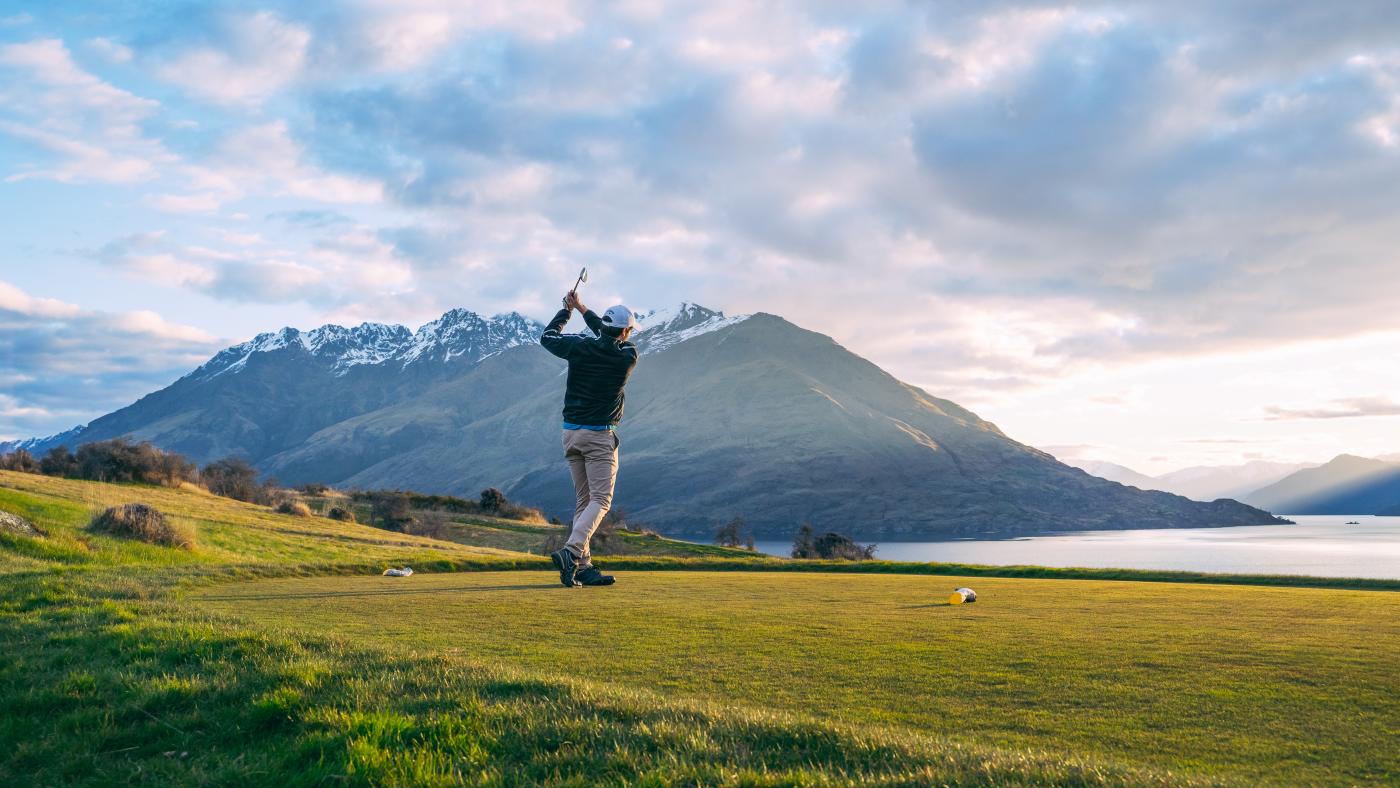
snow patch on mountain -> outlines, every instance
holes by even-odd
[[[395,363],[405,367],[421,360],[444,362],[463,356],[474,362],[508,348],[536,341],[543,328],[541,324],[514,313],[486,318],[464,309],[455,309],[413,331],[404,326],[368,322],[352,328],[330,324],[305,332],[289,327],[261,334],[248,341],[223,350],[186,377],[205,380],[240,371],[255,355],[286,350],[307,353],[328,363],[336,376],[343,376],[357,366]]]
[[[351,328],[330,323],[306,332],[290,327],[257,335],[253,339],[225,349],[185,377],[197,380],[207,380],[241,371],[257,355],[280,352],[306,353],[328,365],[335,376],[342,376],[359,366],[395,364],[404,367],[420,363],[445,363],[461,358],[472,364],[513,347],[536,343],[545,326],[515,312],[486,317],[459,307],[413,330],[401,325],[366,322]],[[643,353],[656,353],[692,338],[747,320],[748,315],[726,317],[724,313],[685,301],[677,307],[653,310],[639,316],[638,344]]]
[[[739,323],[749,318],[748,314],[726,317],[722,312],[684,301],[678,307],[653,310],[639,317],[640,329],[637,340],[643,354],[659,352],[689,339]]]
[[[66,444],[71,448],[76,446],[75,440],[86,430],[87,425],[79,425],[69,430],[44,437],[36,437],[0,442],[0,454],[5,454],[20,450],[28,451],[36,456],[44,450],[52,446]]]

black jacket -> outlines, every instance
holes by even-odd
[[[602,333],[603,323],[590,309],[583,314],[587,326],[598,336],[564,335],[559,332],[569,319],[570,311],[565,309],[559,311],[549,323],[540,340],[545,349],[569,362],[563,416],[563,422],[591,426],[617,425],[622,416],[624,401],[624,387],[639,357],[636,347],[630,341],[619,341]]]

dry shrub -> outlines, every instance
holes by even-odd
[[[330,519],[345,522],[356,523],[356,517],[353,511],[345,507],[335,506],[330,509],[327,515]]]
[[[312,510],[304,503],[296,500],[284,500],[276,506],[275,512],[300,517],[312,517]]]
[[[196,547],[193,530],[172,522],[154,507],[139,503],[129,503],[108,508],[92,520],[88,528],[94,532],[135,539],[153,544],[190,549]]]

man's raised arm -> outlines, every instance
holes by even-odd
[[[547,350],[558,357],[567,359],[570,353],[579,340],[579,337],[562,335],[561,330],[570,318],[572,310],[567,306],[557,312],[553,319],[548,324],[540,339],[541,345]]]
[[[565,307],[578,310],[583,317],[586,325],[595,335],[601,336],[603,324],[597,314],[583,304],[576,292],[572,291],[564,299]]]

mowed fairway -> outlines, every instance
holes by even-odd
[[[416,576],[404,579],[359,576],[268,580],[208,587],[190,593],[199,607],[248,620],[259,628],[307,637],[323,636],[402,654],[433,654],[481,665],[505,664],[536,673],[652,690],[663,695],[779,709],[861,725],[884,725],[999,746],[1081,756],[1199,776],[1292,783],[1400,780],[1400,594],[1384,592],[1132,582],[750,572],[625,572],[613,588],[568,590],[550,573],[519,571]],[[958,584],[974,586],[981,598],[975,605],[948,606],[946,594]]]

